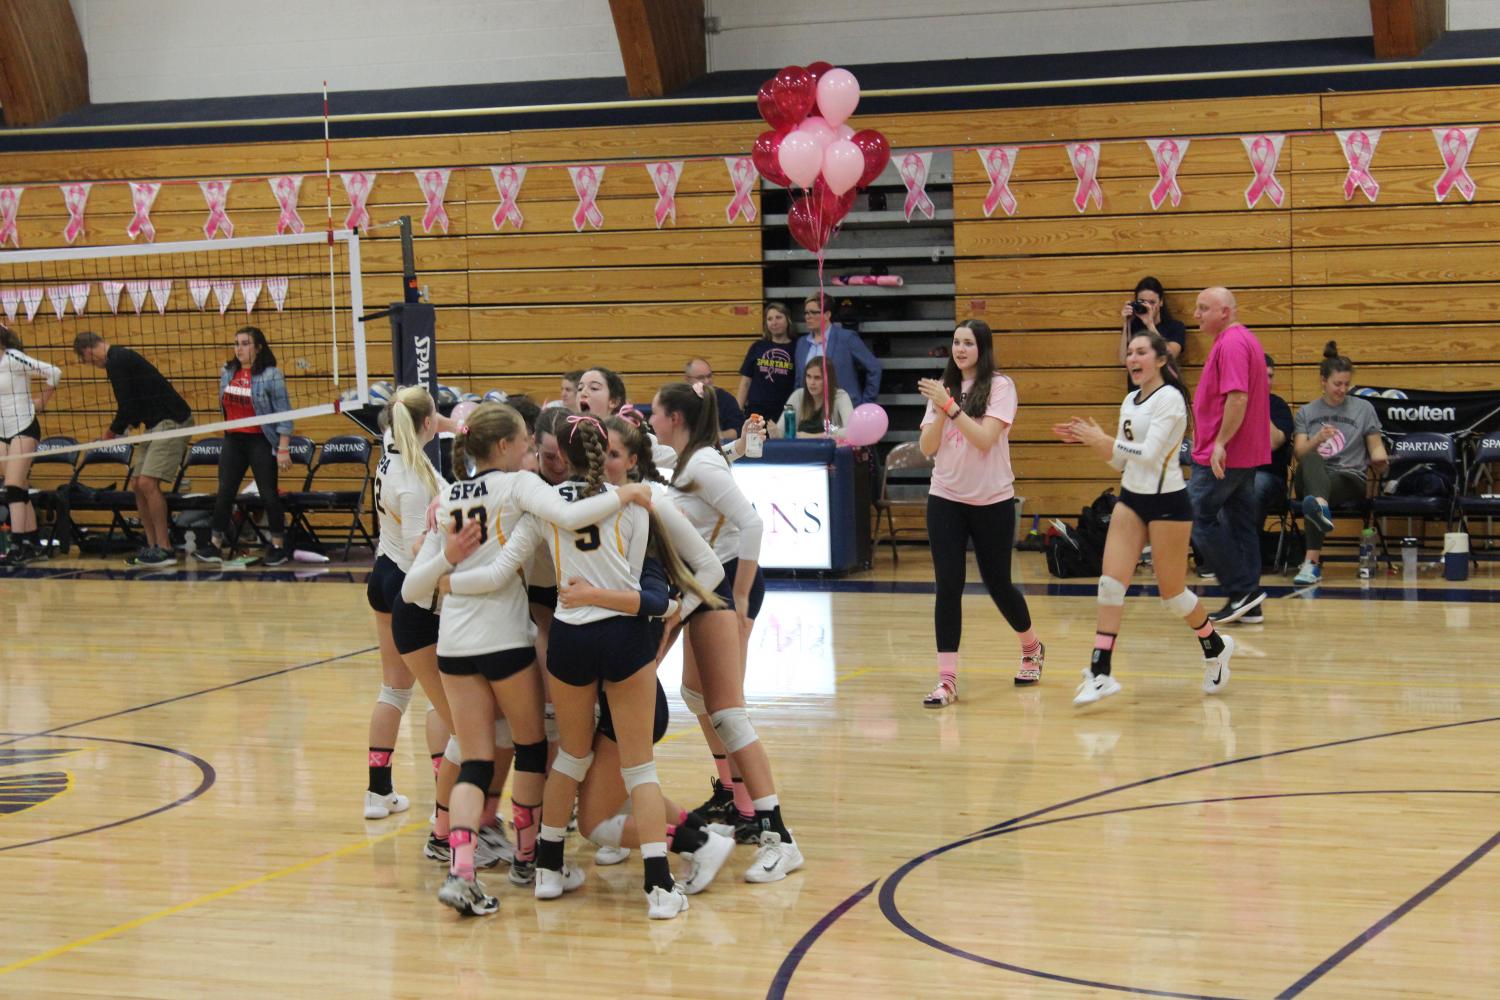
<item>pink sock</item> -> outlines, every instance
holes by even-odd
[[[735,807],[742,818],[753,818],[755,811],[752,798],[748,792],[742,779],[733,779],[733,794]]]
[[[500,797],[498,793],[488,793],[485,799],[481,819],[481,828],[494,826],[497,822],[498,810]]]
[[[951,689],[956,691],[956,674],[958,663],[958,653],[954,652],[939,652],[937,657],[940,681]]]
[[[723,787],[728,788],[732,785],[733,780],[732,773],[727,757],[715,754],[714,759],[719,781]]]
[[[448,807],[440,803],[436,807],[436,814],[434,822],[433,835],[440,840],[447,840],[450,830],[450,815]]]
[[[1038,654],[1041,649],[1041,645],[1033,629],[1029,629],[1017,634],[1021,644],[1021,651],[1023,656],[1032,656]]]
[[[688,821],[689,815],[689,811],[685,809],[680,809],[675,825],[681,826]]]
[[[1094,649],[1099,650],[1111,651],[1114,647],[1117,636],[1112,634],[1096,632]]]
[[[436,754],[431,755],[432,766],[433,772],[435,776],[439,773],[444,756],[444,753],[441,752]]]
[[[1202,626],[1194,630],[1196,635],[1201,639],[1206,638],[1215,632],[1215,628],[1211,619],[1206,619]]]
[[[451,850],[450,872],[463,879],[472,880],[475,876],[475,831],[467,829],[453,829],[448,836]]]
[[[393,754],[393,750],[385,749],[370,748],[368,751],[368,766],[386,768],[390,767]]]
[[[518,860],[529,861],[535,859],[536,843],[538,831],[537,822],[541,804],[526,806],[512,801],[513,821],[517,836],[515,855]]]

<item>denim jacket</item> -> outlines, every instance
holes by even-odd
[[[291,409],[284,376],[278,368],[273,366],[253,375],[251,381],[251,394],[254,411],[257,416],[277,412],[284,412]],[[261,430],[274,447],[279,444],[280,435],[291,435],[294,426],[290,420],[285,420],[261,425]],[[222,409],[223,395],[234,373],[226,366],[221,372],[219,391]]]

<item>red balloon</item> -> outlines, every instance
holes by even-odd
[[[815,84],[825,73],[834,68],[831,64],[820,60],[807,65],[806,69],[812,76]]]
[[[851,209],[856,197],[856,191],[851,189],[842,195],[835,195],[820,176],[814,183],[811,193],[812,200],[827,235],[825,243],[832,238],[835,230]]]
[[[775,80],[773,78],[766,81],[760,88],[757,95],[758,108],[762,117],[773,129],[782,130],[791,128],[800,122],[801,118],[791,119],[778,105],[775,96]]]
[[[829,236],[830,227],[825,226],[809,195],[800,195],[793,200],[788,216],[788,226],[791,233],[798,243],[811,252],[817,253],[825,246]]]
[[[757,138],[752,149],[752,160],[761,176],[767,180],[784,187],[792,187],[790,180],[780,168],[778,154],[781,142],[788,132],[781,129],[772,129],[761,133]]]
[[[858,146],[865,157],[865,170],[856,184],[856,188],[865,188],[883,171],[890,159],[890,145],[885,136],[877,131],[867,129],[856,133],[848,140]]]
[[[774,78],[773,97],[776,104],[790,124],[794,126],[799,123],[810,113],[816,102],[816,82],[810,73],[802,66],[788,66],[779,71]]]

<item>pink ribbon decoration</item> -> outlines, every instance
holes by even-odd
[[[1334,132],[1344,152],[1348,166],[1344,187],[1346,201],[1352,200],[1355,190],[1362,190],[1370,203],[1376,203],[1381,187],[1370,172],[1370,168],[1382,130],[1344,130]]]
[[[148,243],[154,242],[156,233],[149,217],[150,210],[161,188],[160,182],[129,182],[134,215],[126,230],[127,235],[134,240],[143,233]]]
[[[668,218],[676,225],[676,209],[675,194],[681,176],[683,161],[662,161],[645,164],[658,196],[655,211],[656,228],[660,229]]]
[[[1190,143],[1187,139],[1146,139],[1158,172],[1158,182],[1149,195],[1153,210],[1158,210],[1169,197],[1173,206],[1178,208],[1182,199],[1182,192],[1177,179],[1177,175]]]
[[[286,277],[266,278],[266,288],[271,297],[277,311],[282,312],[290,280]]]
[[[350,203],[350,209],[343,224],[346,229],[368,228],[371,222],[366,206],[377,175],[373,172],[352,172],[339,174]]]
[[[58,320],[64,319],[69,299],[69,286],[46,286],[46,298],[52,306]]]
[[[120,295],[125,283],[117,280],[101,280],[100,285],[110,309],[111,314],[118,314],[118,308]]]
[[[69,221],[64,230],[64,236],[67,243],[71,245],[85,232],[84,219],[85,208],[92,183],[69,183],[60,186],[69,216]]]
[[[187,280],[191,298],[195,306],[201,311],[205,310],[208,296],[211,289],[211,283],[208,279],[198,278],[191,278]]]
[[[568,168],[576,192],[579,198],[579,205],[573,216],[575,231],[582,232],[586,223],[597,230],[602,228],[604,216],[597,203],[597,197],[605,166],[585,165]]]
[[[238,281],[247,314],[252,311],[263,287],[263,280],[259,278],[245,278]]]
[[[990,218],[997,207],[1002,208],[1007,216],[1014,216],[1018,208],[1018,202],[1008,186],[1019,152],[1019,147],[987,147],[976,149],[990,181],[990,188],[983,202],[983,208],[986,218]]]
[[[0,187],[0,247],[8,240],[19,249],[17,226],[16,219],[24,187]]]
[[[210,284],[221,315],[225,314],[232,300],[235,286],[234,280],[213,280]]]
[[[159,314],[165,315],[172,285],[172,279],[154,279],[149,281],[149,288]]]
[[[136,315],[140,315],[145,302],[149,283],[145,280],[127,280],[125,284],[127,292]]]
[[[20,293],[17,288],[0,288],[0,304],[3,308],[8,321],[14,323],[20,301]]]
[[[299,234],[304,233],[305,227],[298,212],[297,207],[303,175],[286,175],[268,178],[268,183],[281,211],[275,228],[278,235],[284,235],[288,232]]]
[[[750,157],[739,157],[725,157],[724,161],[729,172],[734,186],[734,193],[726,210],[726,218],[729,223],[734,223],[738,217],[747,222],[754,222],[758,216],[753,195],[754,186],[759,176]]]
[[[595,417],[588,414],[575,414],[566,418],[566,422],[570,425],[569,440],[575,435],[579,427],[586,422],[594,425],[602,438],[607,439],[607,435],[601,422]],[[701,396],[701,388],[699,391]]]
[[[44,294],[43,287],[26,287],[21,290],[21,296],[26,308],[26,319],[31,322],[36,315]]]
[[[451,169],[429,169],[414,172],[427,205],[422,222],[424,233],[431,233],[435,225],[440,226],[445,234],[449,231],[449,219],[444,206],[444,198],[451,174]]]
[[[199,185],[209,209],[209,215],[203,227],[207,238],[212,240],[221,230],[227,238],[233,238],[234,227],[226,212],[227,197],[232,181],[228,180],[215,180],[213,181],[200,181]]]
[[[1447,169],[1434,186],[1437,202],[1444,202],[1450,191],[1456,187],[1467,201],[1473,201],[1477,188],[1467,169],[1468,161],[1479,132],[1479,128],[1437,127],[1432,132]]]
[[[69,297],[75,314],[80,316],[84,314],[89,296],[91,285],[87,282],[72,284],[69,288]]]
[[[904,155],[900,164],[899,173],[908,192],[904,204],[904,219],[909,223],[914,213],[919,210],[930,220],[935,217],[935,206],[925,190],[933,154],[930,150],[923,152],[911,152]]]
[[[1073,201],[1078,212],[1082,213],[1086,211],[1088,203],[1092,199],[1099,210],[1103,211],[1103,193],[1097,179],[1099,164],[1101,145],[1098,141],[1066,144],[1067,153],[1078,181],[1077,187]]]
[[[1285,191],[1274,175],[1285,139],[1283,134],[1263,134],[1254,136],[1242,136],[1241,140],[1246,150],[1256,177],[1247,188],[1245,194],[1247,206],[1253,209],[1263,194],[1269,198],[1274,206],[1281,207],[1285,199]]]
[[[519,231],[523,226],[524,218],[517,204],[518,195],[526,174],[526,166],[506,166],[489,168],[499,196],[499,205],[492,218],[493,227],[498,231],[508,223]]]

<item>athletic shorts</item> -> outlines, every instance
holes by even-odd
[[[391,624],[394,643],[399,653],[406,655],[437,644],[439,630],[439,616],[428,609],[410,604],[400,597],[398,585]]]
[[[174,481],[187,453],[190,435],[184,434],[178,436],[136,444],[132,455],[131,476],[143,476],[169,483]],[[164,420],[148,428],[149,434],[193,426],[193,421],[189,419],[182,422]]]
[[[39,441],[41,436],[40,428],[38,419],[34,417],[32,421],[24,428],[18,431],[16,435],[9,437],[0,436],[0,442],[8,445],[18,437],[27,437]]]
[[[1177,522],[1192,522],[1193,513],[1187,490],[1183,489],[1166,493],[1152,494],[1138,494],[1122,488],[1119,502],[1125,505],[1137,515],[1143,523],[1148,525],[1154,521]]]
[[[549,634],[547,660],[548,673],[562,682],[577,687],[592,685],[601,680],[615,682],[624,681],[655,659],[660,633],[652,629],[649,620],[637,616],[613,615],[608,618],[579,625],[554,620]],[[654,634],[658,642],[651,641]]]
[[[535,651],[530,647],[522,647],[479,654],[456,656],[438,655],[439,673],[456,676],[482,675],[489,683],[503,681],[532,665],[536,661]]]
[[[658,743],[666,733],[670,717],[670,712],[665,692],[659,680],[656,684],[655,714],[654,718],[652,740],[653,744]],[[598,704],[599,712],[597,727],[599,734],[617,743],[610,708],[604,691],[601,685]]]
[[[400,594],[404,581],[405,573],[388,556],[379,555],[367,580],[367,599],[371,608],[378,613],[392,614],[397,604],[401,601]]]
[[[527,585],[528,603],[553,609],[557,607],[558,591],[557,586],[539,586]]]
[[[724,577],[714,592],[724,601],[725,609],[733,610],[735,606],[733,591],[738,564],[738,559],[733,559],[723,564]],[[762,607],[765,594],[765,583],[761,567],[757,567],[750,594],[749,618],[753,620],[757,618]],[[700,604],[689,617],[710,609]]]

